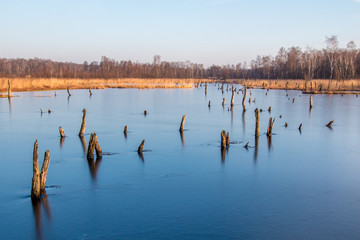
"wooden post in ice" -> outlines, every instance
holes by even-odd
[[[186,117],[186,114],[182,116],[182,120],[180,126],[179,131],[183,131],[184,130],[184,126]]]
[[[231,103],[231,107],[235,106],[234,105],[234,99],[235,93],[234,86],[232,86],[232,92]]]
[[[145,140],[142,140],[141,144],[139,145],[138,150],[137,150],[139,154],[142,154],[143,149],[145,142]]]
[[[94,133],[90,135],[90,138],[88,148],[87,155],[87,159],[94,159],[94,151],[96,151],[97,158],[101,158],[102,156],[102,150],[99,143],[95,131]]]
[[[86,127],[86,109],[84,108],[82,112],[83,112],[82,122],[81,127],[79,133],[80,138],[82,136],[84,136],[84,134]]]
[[[90,88],[89,91],[89,95],[92,96],[92,92]]]
[[[47,150],[44,155],[44,159],[42,167],[40,174],[40,194],[45,195],[46,195],[45,187],[47,179],[47,174],[48,168],[50,161],[50,154],[49,150]]]
[[[334,120],[330,121],[326,126],[330,128],[331,128],[332,123],[333,125]]]
[[[257,107],[255,110],[256,123],[255,134],[256,137],[260,136],[259,135],[259,111]]]
[[[208,106],[210,109],[211,105],[211,100],[209,100]]]
[[[225,98],[223,98],[222,104],[223,108],[225,104]]]
[[[221,148],[226,148],[227,147],[226,136],[226,132],[223,130],[221,133]]]
[[[125,125],[123,132],[126,136],[127,132],[128,127],[129,126]]]
[[[207,88],[208,84],[206,82],[205,84],[205,95],[207,95]]]
[[[31,198],[40,198],[40,176],[39,172],[38,155],[38,148],[37,139],[34,144],[33,157],[33,172],[32,185],[31,194]]]
[[[272,131],[274,122],[275,122],[275,117],[273,120],[272,117],[270,117],[268,126],[267,135],[269,137],[273,136],[272,135]]]
[[[59,126],[59,132],[62,139],[63,137],[64,139],[65,135],[64,131],[61,126]]]
[[[8,98],[11,98],[11,84],[9,79],[8,82]]]
[[[242,102],[243,110],[244,111],[246,111],[245,102],[247,93],[246,86],[244,86],[244,94]]]
[[[39,171],[38,152],[38,148],[37,139],[34,144],[33,157],[33,174],[31,192],[31,198],[39,199],[41,196],[46,194],[45,188],[47,177],[47,173],[50,160],[50,156],[49,151],[48,149],[45,153],[43,164],[42,167],[40,174]]]
[[[313,105],[313,97],[311,93],[310,98],[310,109],[312,109]]]
[[[71,94],[69,90],[69,85],[67,85],[67,91],[69,98],[71,95]]]

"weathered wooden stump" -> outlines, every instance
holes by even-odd
[[[232,88],[232,92],[231,103],[231,107],[235,106],[234,105],[234,101],[235,91],[233,86]]]
[[[65,138],[65,134],[64,131],[60,125],[59,127],[59,131],[61,138]]]
[[[211,105],[211,100],[209,100],[208,106],[210,109]]]
[[[331,128],[332,123],[333,125],[334,120],[331,120],[326,126],[330,128]]]
[[[255,111],[256,122],[255,135],[257,138],[259,135],[259,110],[260,109],[256,108]]]
[[[247,89],[245,85],[244,87],[244,93],[242,102],[243,110],[244,111],[246,111],[245,102],[247,93]]]
[[[69,98],[71,95],[69,88],[69,85],[67,85],[67,91]]]
[[[229,134],[229,132],[227,132],[226,137],[226,147],[229,147],[230,143]]]
[[[251,98],[250,96],[248,102],[251,103]]]
[[[89,91],[89,95],[92,96],[92,92],[90,88]]]
[[[226,133],[224,129],[221,133],[221,148],[226,148],[227,147],[226,138]]]
[[[147,114],[147,111],[145,109],[144,111],[144,116],[148,115]]]
[[[10,100],[11,96],[11,84],[9,79],[8,81],[8,97]]]
[[[142,154],[143,149],[145,142],[145,140],[142,140],[142,141],[138,148],[137,152],[140,154]]]
[[[223,98],[222,104],[223,108],[225,104],[225,98]]]
[[[249,142],[247,142],[245,146],[243,147],[248,150],[248,148]]]
[[[45,187],[47,178],[47,173],[50,160],[50,154],[48,149],[45,153],[42,168],[40,174],[39,171],[38,152],[38,148],[37,139],[34,144],[33,157],[33,174],[31,192],[31,198],[35,199],[39,199],[42,195],[46,195]]]
[[[90,138],[88,148],[87,155],[87,159],[94,159],[94,153],[96,150],[96,154],[97,158],[101,158],[102,156],[102,150],[99,143],[95,131],[94,133],[90,135]]]
[[[180,126],[179,131],[183,131],[184,130],[184,126],[186,117],[186,114],[182,116],[182,120]]]
[[[126,124],[123,131],[124,134],[128,134],[127,133],[128,126]]]
[[[49,108],[48,110],[48,114],[50,114],[52,112]]]
[[[270,114],[271,110],[271,106],[269,106],[268,111]]]
[[[287,128],[288,127],[288,123],[286,122],[285,121],[284,127]]]
[[[295,98],[293,98],[292,101],[293,104],[295,102]]]
[[[86,109],[84,108],[82,112],[83,112],[82,122],[81,127],[79,133],[80,138],[82,135],[83,137],[86,127]]]
[[[44,159],[42,167],[40,174],[40,192],[42,195],[46,195],[45,187],[47,179],[47,174],[48,168],[50,161],[50,154],[49,150],[47,150],[44,155]]]
[[[310,98],[310,109],[312,109],[313,105],[313,97],[311,93]]]
[[[275,117],[273,120],[272,117],[270,117],[269,120],[268,128],[266,136],[267,135],[269,137],[273,136],[272,135],[272,131],[275,120]]]
[[[205,84],[205,95],[207,95],[207,88],[208,84],[206,82]]]
[[[300,132],[302,128],[302,123],[301,122],[298,128]]]

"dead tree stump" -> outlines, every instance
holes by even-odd
[[[9,79],[8,82],[8,98],[11,98],[11,84]]]
[[[268,111],[270,114],[271,110],[271,106],[269,106]]]
[[[313,97],[311,93],[310,98],[310,109],[312,109],[313,105]]]
[[[302,128],[302,123],[301,122],[298,128],[300,132]]]
[[[221,148],[226,148],[227,144],[226,143],[226,132],[223,130],[221,133]]]
[[[272,117],[270,117],[269,120],[268,128],[266,136],[267,135],[269,137],[273,136],[272,135],[272,131],[275,120],[275,117],[273,120]]]
[[[227,132],[226,137],[226,146],[227,148],[230,144],[229,136],[229,132]]]
[[[127,133],[128,126],[126,124],[123,131],[124,134],[128,134]]]
[[[92,96],[92,92],[90,88],[89,91],[89,95]]]
[[[101,158],[102,156],[102,150],[99,143],[95,131],[94,133],[90,135],[90,138],[88,148],[87,155],[87,159],[94,159],[94,153],[96,150],[96,154],[97,158]]]
[[[59,131],[61,138],[65,138],[65,134],[64,131],[60,125],[59,127]]]
[[[232,92],[231,103],[231,107],[235,106],[234,105],[234,101],[235,91],[233,86],[232,88]]]
[[[38,155],[38,148],[37,139],[34,144],[33,157],[33,172],[32,185],[31,194],[31,198],[40,198],[40,176],[39,172]]]
[[[333,125],[334,120],[330,121],[326,126],[330,128],[331,128],[332,123]]]
[[[69,98],[71,95],[69,88],[69,85],[67,85],[67,91]]]
[[[222,104],[223,108],[225,104],[225,98],[223,98]]]
[[[42,195],[46,195],[45,187],[47,179],[47,174],[48,168],[50,161],[50,154],[49,150],[47,150],[44,155],[44,159],[42,167],[40,174],[40,192]]]
[[[260,109],[256,108],[255,111],[256,122],[255,135],[257,138],[259,135],[259,110]]]
[[[244,86],[244,94],[242,102],[243,110],[244,111],[246,111],[245,103],[247,92],[246,86]]]
[[[209,100],[208,106],[210,109],[211,105],[211,100]]]
[[[86,127],[86,109],[84,108],[82,112],[83,112],[82,122],[81,127],[79,133],[80,138],[82,135],[83,137]]]
[[[186,117],[186,114],[182,116],[182,120],[180,126],[179,131],[183,131],[184,130],[184,126]]]
[[[139,145],[138,150],[137,150],[139,154],[142,154],[143,149],[145,142],[145,140],[142,140],[141,144]]]
[[[33,174],[32,183],[31,194],[31,198],[35,199],[39,199],[42,195],[46,195],[45,186],[46,184],[48,167],[50,162],[50,154],[48,149],[45,153],[42,168],[40,174],[39,171],[38,152],[38,148],[37,139],[34,144],[33,157]]]

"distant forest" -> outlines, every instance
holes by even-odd
[[[12,59],[0,58],[0,77],[17,78],[15,77],[44,78],[106,78],[203,78],[226,79],[304,79],[308,80],[315,79],[334,79],[338,80],[355,79],[360,79],[360,52],[353,41],[349,42],[346,48],[338,48],[338,41],[336,36],[326,37],[326,48],[319,50],[308,48],[304,51],[298,47],[292,47],[287,49],[281,48],[276,56],[259,56],[248,64],[246,62],[233,65],[229,65],[204,67],[204,65],[188,62],[172,62],[162,61],[160,56],[156,54],[152,63],[141,63],[129,61],[117,61],[103,56],[100,63],[95,61],[90,63],[86,62],[79,64],[68,62],[57,62],[36,58],[27,60],[25,59]]]

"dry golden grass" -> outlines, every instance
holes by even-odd
[[[305,93],[324,93],[328,94],[345,93],[355,93],[360,91],[360,80],[324,80],[320,79],[310,80],[257,80],[246,80],[240,79],[238,80],[229,80],[228,82],[232,83],[236,83],[240,84],[245,85],[249,88],[254,88],[277,89],[302,90]]]
[[[29,78],[10,78],[12,92],[13,91],[30,91],[51,90],[55,90],[66,89],[68,85],[70,89],[94,89],[117,88],[142,88],[140,89],[149,88],[192,88],[196,84],[200,82],[210,82],[213,80],[205,79],[141,79],[133,78],[111,79],[66,79],[52,78],[48,79],[44,78],[35,79]],[[7,91],[8,87],[8,78],[0,78],[0,91],[3,92]]]

